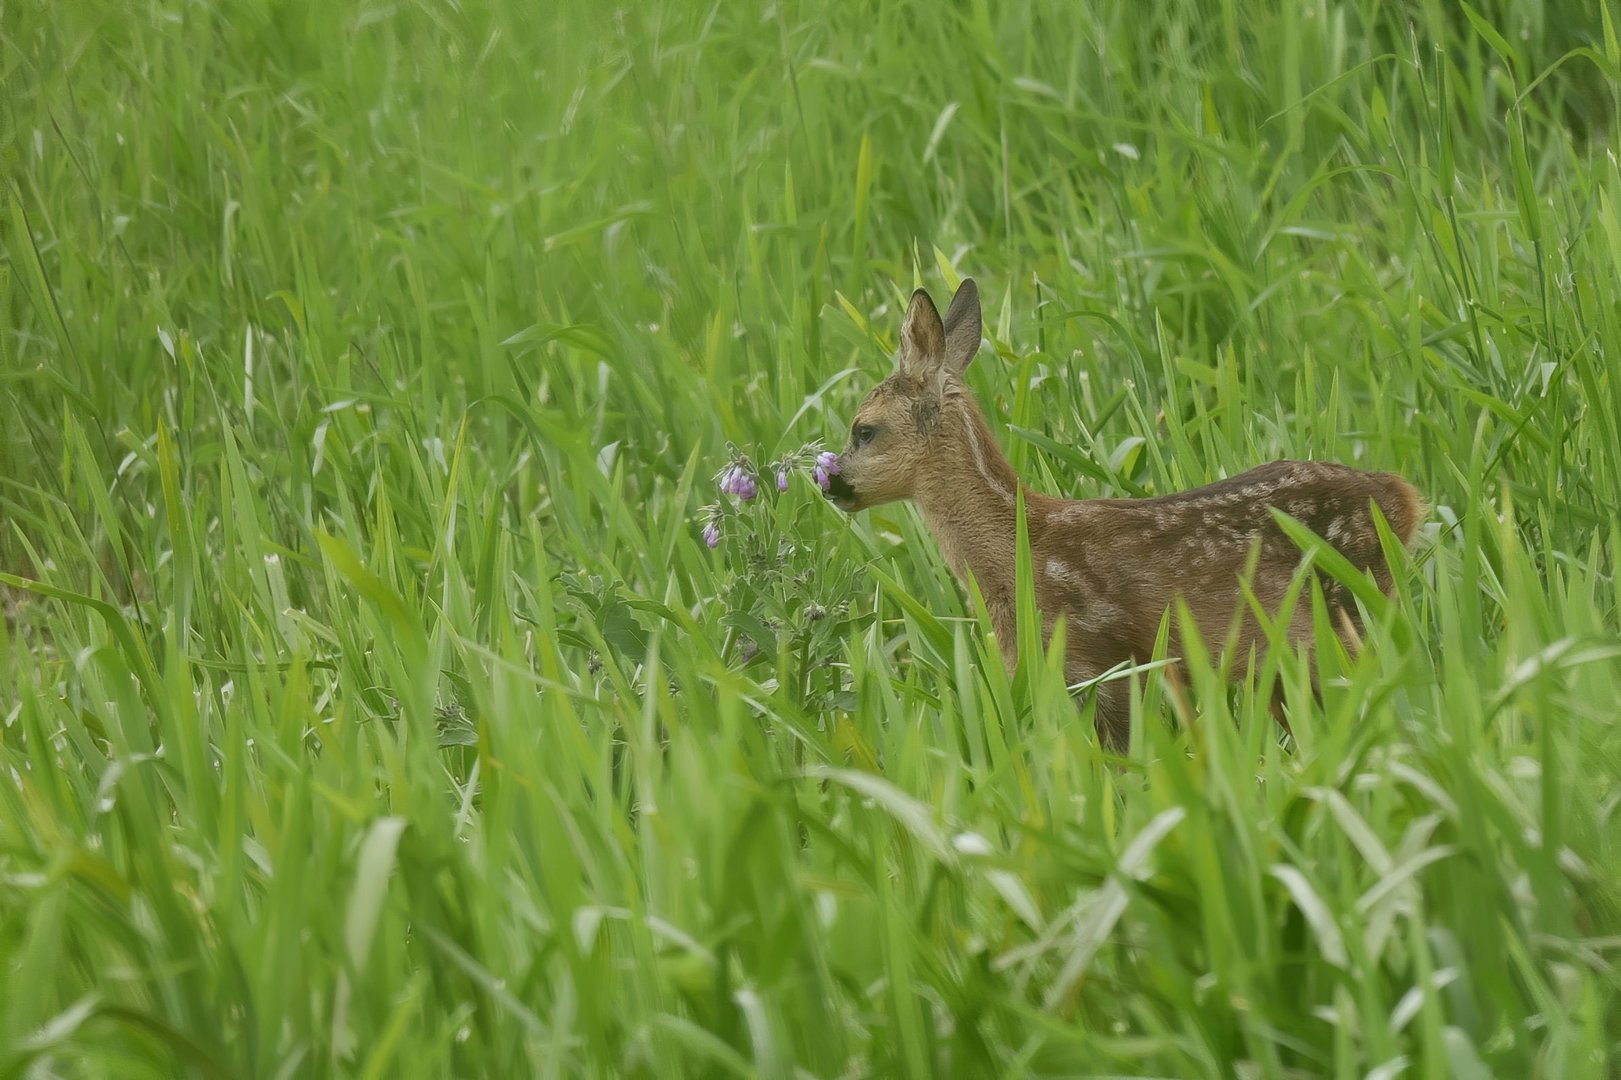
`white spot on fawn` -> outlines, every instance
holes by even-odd
[[[1059,558],[1054,557],[1048,559],[1046,563],[1046,572],[1049,579],[1054,582],[1070,588],[1078,587],[1080,583],[1078,578],[1067,564]]]

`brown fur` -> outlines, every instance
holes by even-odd
[[[1155,498],[1064,500],[1023,489],[1037,601],[1048,636],[1059,617],[1067,620],[1066,678],[1071,684],[1093,678],[1119,663],[1149,658],[1163,614],[1178,596],[1187,603],[1208,649],[1263,650],[1266,641],[1240,585],[1253,550],[1260,548],[1250,588],[1267,614],[1276,613],[1302,556],[1267,511],[1273,506],[1306,524],[1389,594],[1394,584],[1378,540],[1370,505],[1377,504],[1402,545],[1410,542],[1424,513],[1414,488],[1399,476],[1313,461],[1275,461],[1199,489]],[[952,570],[965,582],[971,573],[984,597],[1008,671],[1016,668],[1015,493],[1023,488],[960,377],[980,345],[981,318],[977,288],[965,279],[943,321],[925,291],[915,292],[905,318],[897,371],[874,389],[858,409],[830,497],[848,512],[906,498],[914,501]],[[1129,685],[1117,680],[1097,688],[1098,729],[1105,742],[1123,746],[1129,726]],[[1353,602],[1342,585],[1322,579],[1348,648],[1360,643]],[[1287,629],[1290,642],[1311,645],[1310,605],[1299,604]]]

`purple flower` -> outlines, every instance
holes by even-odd
[[[778,470],[776,480],[778,493],[784,493],[788,490],[789,484],[789,476],[787,468],[782,468]]]
[[[756,479],[750,472],[745,459],[730,465],[720,473],[718,484],[720,490],[723,494],[735,496],[742,501],[750,501],[758,495],[758,485]]]
[[[816,456],[816,465],[828,475],[839,475],[842,470],[836,453],[829,451],[823,451]],[[824,483],[824,489],[828,486]]]
[[[703,530],[703,538],[705,542],[710,549],[716,548],[720,542],[721,538],[720,530],[717,522],[712,521],[707,524]]]
[[[823,465],[817,464],[812,471],[812,477],[824,492],[830,489],[830,482],[829,475]]]

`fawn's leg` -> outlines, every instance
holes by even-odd
[[[1285,712],[1284,703],[1284,697],[1281,685],[1276,685],[1273,689],[1269,706],[1271,714],[1275,720],[1289,736],[1293,737],[1293,733]],[[1314,695],[1316,691],[1315,679],[1313,685]]]
[[[1353,658],[1359,655],[1364,647],[1356,620],[1343,605],[1335,608],[1339,628],[1338,637]],[[1291,738],[1293,734],[1284,710],[1284,697],[1281,685],[1276,685],[1273,690],[1270,706],[1273,717]],[[1314,701],[1319,707],[1323,702],[1318,673],[1315,662],[1311,666],[1311,688]]]
[[[1112,752],[1124,754],[1129,748],[1130,726],[1130,697],[1128,685],[1123,680],[1097,685],[1092,691],[1095,704],[1094,719],[1096,730],[1102,747]]]
[[[1359,656],[1363,648],[1363,641],[1357,625],[1357,621],[1343,605],[1336,609],[1340,629],[1338,636],[1352,658]]]
[[[1178,721],[1185,727],[1192,723],[1194,712],[1192,702],[1188,692],[1186,680],[1178,663],[1165,667],[1165,679]]]

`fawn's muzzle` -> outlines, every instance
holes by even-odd
[[[824,496],[834,503],[839,509],[848,511],[856,504],[856,494],[854,490],[842,475],[835,474],[828,478],[829,482]]]

